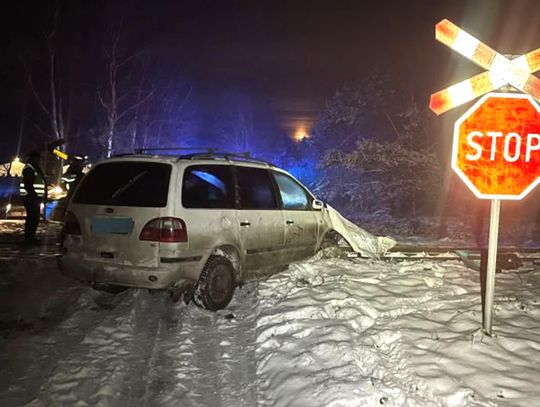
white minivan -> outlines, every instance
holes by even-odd
[[[232,298],[236,285],[270,266],[282,266],[312,256],[332,232],[330,224],[322,213],[323,203],[315,198],[306,187],[285,171],[263,161],[237,156],[208,153],[175,157],[139,154],[121,156],[103,160],[94,166],[81,182],[68,205],[63,234],[63,254],[58,261],[63,272],[80,280],[98,286],[138,287],[192,293],[196,303],[207,309],[216,310],[226,307]]]

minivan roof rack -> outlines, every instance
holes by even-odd
[[[135,149],[135,153],[138,154],[143,154],[146,152],[157,152],[178,151],[204,151],[210,154],[216,151],[216,149],[214,148],[200,147],[167,147],[165,148],[141,148]]]
[[[201,153],[195,153],[179,156],[179,159],[192,159],[190,160],[199,159],[220,159],[231,160],[261,164],[265,164],[271,166],[275,166],[272,163],[264,160],[252,157],[249,152],[237,153],[239,152],[223,152],[211,151],[213,152]]]
[[[266,164],[270,166],[275,166],[272,163],[264,160],[252,157],[250,152],[219,152],[217,148],[197,147],[165,147],[163,148],[143,148],[135,149],[135,154],[142,154],[177,151],[195,151],[195,152],[178,156],[178,159],[194,160],[197,159],[219,159],[232,160],[262,164]]]

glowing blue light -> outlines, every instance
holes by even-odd
[[[191,173],[203,180],[215,187],[221,190],[223,194],[226,194],[226,187],[223,181],[211,174],[203,171],[202,171],[195,170]]]

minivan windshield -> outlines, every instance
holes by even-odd
[[[143,207],[165,207],[167,202],[171,166],[167,164],[137,161],[113,162],[101,164],[92,169],[83,179],[73,198],[74,203],[84,204],[118,206]]]

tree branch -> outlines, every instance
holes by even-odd
[[[31,75],[28,72],[28,80],[30,88],[37,102],[40,107],[50,120],[52,119],[51,113],[50,111],[45,105],[35,88]]]
[[[143,104],[147,101],[154,95],[155,91],[156,90],[152,90],[142,99],[136,103],[126,108],[120,113],[117,115],[117,119],[119,120],[125,116],[129,112]]]

